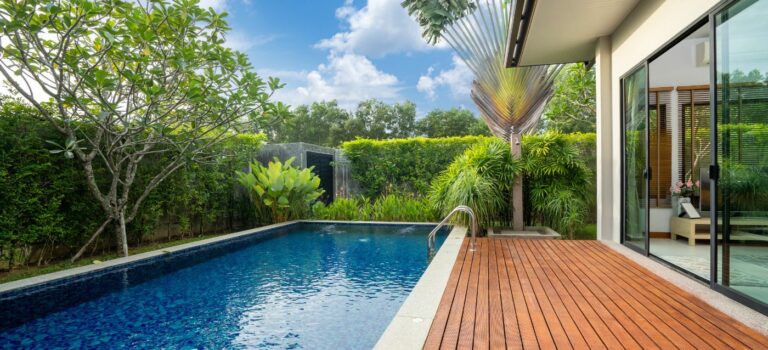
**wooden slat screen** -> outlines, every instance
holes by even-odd
[[[679,178],[674,180],[685,182],[689,180],[695,182],[699,180],[701,168],[707,168],[710,163],[711,140],[710,133],[710,106],[709,89],[705,88],[678,90],[678,104],[680,120],[680,134],[678,147],[680,151]]]
[[[649,189],[650,193],[650,207],[655,208],[666,208],[671,207],[671,198],[669,190],[672,184],[672,121],[669,112],[669,107],[671,103],[671,91],[667,90],[657,90],[651,89],[649,92],[649,151],[649,156],[648,160],[652,171],[652,176]]]

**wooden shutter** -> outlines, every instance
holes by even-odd
[[[652,88],[649,92],[649,163],[652,170],[652,175],[649,188],[650,196],[650,206],[657,208],[671,207],[671,198],[669,190],[672,183],[672,121],[669,111],[671,100],[671,88]]]

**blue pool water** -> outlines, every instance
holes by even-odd
[[[69,281],[67,285],[28,291],[23,294],[0,297],[0,314],[5,320],[0,325],[0,348],[232,348],[297,349],[369,349],[374,345],[427,266],[425,236],[433,226],[415,225],[396,225],[296,224],[289,228],[187,253],[183,256],[154,260],[139,266],[118,269],[81,281]],[[66,301],[77,303],[62,309],[50,311]],[[446,238],[444,230],[438,237],[438,245]]]

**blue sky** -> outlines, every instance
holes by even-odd
[[[420,116],[435,108],[464,107],[474,109],[468,94],[472,78],[469,71],[445,44],[429,45],[420,37],[420,29],[416,23],[399,4],[400,0],[203,0],[200,5],[228,12],[232,31],[227,38],[227,45],[248,54],[256,70],[264,76],[277,76],[288,85],[275,97],[291,105],[305,104],[315,101],[335,99],[346,108],[353,108],[359,101],[369,98],[377,98],[390,103],[408,100],[415,102]]]

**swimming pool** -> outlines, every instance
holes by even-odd
[[[185,250],[49,284],[0,294],[0,347],[17,348],[204,348],[369,349],[373,346],[427,267],[426,236],[434,225],[382,225],[333,223],[296,223],[285,226]],[[438,234],[438,245],[445,240],[447,229]]]

